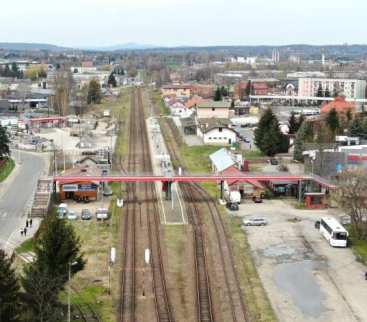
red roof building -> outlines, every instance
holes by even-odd
[[[355,103],[346,101],[346,100],[345,96],[338,96],[334,99],[335,100],[330,102],[323,105],[320,110],[320,114],[327,114],[333,109],[335,109],[338,114],[345,114],[349,111],[353,113],[354,113],[356,108]]]

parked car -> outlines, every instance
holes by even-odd
[[[78,218],[78,217],[75,211],[71,210],[70,210],[66,216],[67,219],[70,220],[77,220]]]
[[[262,203],[263,201],[263,199],[259,196],[254,196],[252,199],[254,203]]]
[[[64,218],[68,213],[68,207],[66,203],[62,203],[58,206],[57,210],[57,214],[59,218]]]
[[[233,211],[237,211],[239,210],[239,206],[238,203],[227,203],[226,206],[229,210]]]
[[[108,219],[108,209],[104,208],[98,208],[96,212],[96,216],[97,220],[103,220]]]
[[[111,188],[107,185],[105,185],[103,191],[103,195],[106,196],[112,196],[113,192]]]
[[[82,209],[81,214],[81,219],[84,220],[88,220],[92,219],[92,214],[89,209]]]
[[[243,222],[244,225],[247,226],[264,226],[268,224],[267,220],[264,218],[258,217],[256,218],[244,219]]]
[[[279,163],[277,159],[273,158],[271,159],[270,160],[270,164],[273,165],[278,165]]]
[[[251,143],[251,140],[249,138],[245,137],[243,137],[243,141],[246,143]]]

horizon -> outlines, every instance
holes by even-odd
[[[2,42],[0,38],[0,44],[13,45],[30,45],[39,46],[43,45],[52,46],[68,49],[93,50],[119,50],[119,48],[130,47],[137,50],[140,49],[146,50],[153,49],[161,49],[199,48],[232,47],[262,47],[277,48],[297,46],[323,47],[344,46],[367,46],[367,42],[365,43],[297,43],[275,44],[236,44],[226,45],[218,44],[196,45],[185,44],[181,45],[168,46],[157,44],[151,44],[136,42],[115,43],[103,45],[88,45],[80,47],[74,46],[68,46],[56,43],[52,43],[31,41],[23,42],[24,41],[14,42],[3,41]],[[118,49],[112,49],[115,47],[119,47]]]

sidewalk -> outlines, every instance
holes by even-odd
[[[26,218],[24,218],[24,222],[19,226],[19,228],[12,233],[9,238],[5,243],[4,249],[6,253],[10,256],[11,256],[17,247],[18,247],[24,242],[28,240],[33,237],[38,230],[39,227],[41,222],[41,218],[32,218],[32,227],[28,227],[26,236],[22,236],[21,234],[21,230],[25,228],[26,224]]]

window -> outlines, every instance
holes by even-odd
[[[333,238],[339,240],[347,240],[347,234],[344,232],[336,232],[333,234]]]
[[[322,220],[321,219],[321,224],[326,231],[328,231],[329,235],[330,234],[332,233],[332,229]]]

